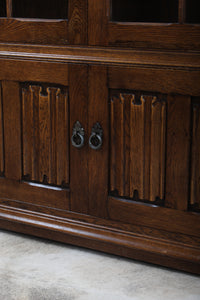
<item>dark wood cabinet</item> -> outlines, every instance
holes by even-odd
[[[140,1],[80,0],[36,2],[7,0],[0,2],[0,186],[0,227],[6,229],[77,245],[200,274],[200,92],[200,27],[196,1],[164,1],[161,7],[159,1]]]

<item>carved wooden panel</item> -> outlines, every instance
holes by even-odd
[[[110,159],[110,191],[117,194],[115,195],[136,199],[147,200],[152,201],[164,199],[165,165],[166,127],[166,103],[163,96],[157,96],[127,93],[118,93],[111,96],[110,109]]]
[[[3,142],[4,144],[3,137],[3,116],[2,97],[1,82],[0,85],[0,175],[2,175],[4,171],[4,149]]]
[[[23,177],[28,180],[43,183],[54,185],[66,185],[69,181],[69,161],[68,138],[68,96],[65,88],[49,87],[38,85],[29,85],[22,87],[22,101],[23,131]]]
[[[200,209],[200,102],[196,103],[193,103],[192,108],[192,137],[191,159],[191,184],[190,201],[190,205],[195,209]]]

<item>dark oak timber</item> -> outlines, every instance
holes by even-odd
[[[108,126],[108,101],[107,78],[107,69],[97,66],[91,66],[89,69],[89,103],[88,107],[89,111],[88,133],[91,134],[92,128],[97,121],[100,124],[103,130],[103,142],[102,146],[100,150],[94,150],[90,148],[88,152],[89,154],[88,169],[89,167],[89,214],[100,217],[106,217],[107,213],[107,209],[106,206],[108,190],[107,184],[108,180],[108,168],[107,170],[108,162],[108,141],[109,137],[108,135],[109,131]],[[99,189],[99,193],[95,192]]]
[[[73,211],[88,214],[88,188],[89,190],[88,183],[89,179],[88,178],[88,141],[89,134],[88,129],[88,88],[87,84],[88,76],[88,67],[84,65],[70,65],[69,89],[70,105],[70,137],[71,137],[74,125],[78,120],[84,129],[85,133],[85,140],[83,148],[80,149],[73,147],[70,142],[70,183],[71,191],[70,200],[71,210]]]
[[[189,182],[189,158],[190,144],[191,142],[190,137],[191,119],[190,121],[191,98],[186,96],[178,96],[174,97],[169,95],[168,100],[168,108],[167,131],[167,147],[166,170],[166,207],[174,208],[180,210],[187,210],[188,204]]]
[[[3,111],[2,94],[2,89],[0,84],[0,174],[2,175],[4,171],[4,145],[3,147],[4,143],[3,130]]]
[[[39,10],[39,0],[25,7],[23,1],[7,0],[0,18],[0,228],[19,232],[144,261],[193,273],[200,274],[200,24],[199,16],[185,0],[164,0],[163,5],[156,1],[151,5],[140,2],[136,8],[134,1],[111,0],[65,0],[53,9],[54,1],[43,1]]]
[[[2,88],[3,92],[2,94],[3,100],[4,122],[4,134],[5,168],[5,177],[11,179],[20,180],[22,175],[21,163],[22,163],[21,159],[22,155],[21,142],[21,115],[20,90],[19,83],[14,81],[2,81]]]
[[[72,0],[74,1],[69,1],[69,15],[68,36],[69,42],[70,44],[79,45],[83,45],[87,44],[87,1],[85,0]]]
[[[12,18],[6,19],[1,18],[0,21],[0,25],[1,29],[0,34],[0,42],[17,43],[23,43],[44,44],[42,45],[48,44],[53,44],[51,45],[59,44],[57,45],[64,44],[68,44],[68,20],[39,20],[36,22],[32,20],[28,19],[16,19]]]

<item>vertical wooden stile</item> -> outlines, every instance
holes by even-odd
[[[80,149],[75,148],[70,142],[70,203],[71,210],[77,212],[87,214],[88,212],[89,201],[88,192],[89,179],[88,168],[88,134],[88,88],[87,84],[88,76],[88,66],[82,65],[70,65],[69,72],[69,88],[70,110],[70,137],[72,134],[74,125],[78,120],[84,129],[85,133],[85,142],[84,146]]]
[[[179,4],[178,19],[179,23],[181,24],[185,23],[186,19],[186,0],[179,0]]]
[[[89,45],[104,46],[108,44],[108,23],[110,12],[109,14],[110,2],[112,1],[106,0],[88,0],[88,43]]]
[[[70,44],[79,45],[86,45],[87,43],[87,0],[72,0],[74,1],[69,1],[69,5],[68,26],[68,39]]]
[[[192,127],[192,138],[191,159],[191,183],[190,200],[190,204],[196,206],[196,208],[200,208],[200,105],[198,104],[193,104],[192,111],[193,126]]]
[[[172,208],[180,210],[187,210],[188,206],[189,192],[189,166],[190,144],[190,135],[191,117],[190,113],[191,105],[191,97],[187,96],[173,96],[169,95],[168,98],[167,128],[167,142],[166,165],[166,196],[165,203],[166,207]]]
[[[107,210],[108,182],[108,143],[109,137],[108,122],[109,118],[108,113],[108,100],[107,77],[107,68],[104,66],[89,66],[89,97],[88,110],[89,114],[88,125],[88,131],[90,136],[93,127],[97,122],[101,125],[103,132],[103,142],[101,148],[97,150],[94,150],[90,148],[88,152],[89,156],[88,164],[89,172],[89,213],[94,216],[105,218],[107,217]]]
[[[11,18],[12,16],[12,0],[6,0],[6,7],[7,15],[6,13],[7,17],[7,18]]]
[[[11,179],[17,180],[21,180],[22,172],[22,167],[21,160],[22,156],[21,141],[21,109],[20,88],[18,82],[10,81],[3,81],[2,84],[3,94],[4,122],[4,138],[5,160],[5,177]]]
[[[4,147],[3,143],[4,145],[3,132],[3,110],[2,101],[2,97],[1,84],[0,86],[0,173],[1,175],[4,171]]]

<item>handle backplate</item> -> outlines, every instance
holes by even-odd
[[[84,145],[84,137],[85,133],[83,128],[79,121],[75,121],[77,122],[74,125],[71,139],[72,145],[76,148],[82,148]]]
[[[89,145],[91,149],[96,150],[100,149],[102,145],[103,141],[102,136],[103,138],[103,130],[100,124],[98,122],[93,126],[92,130],[89,140]]]

